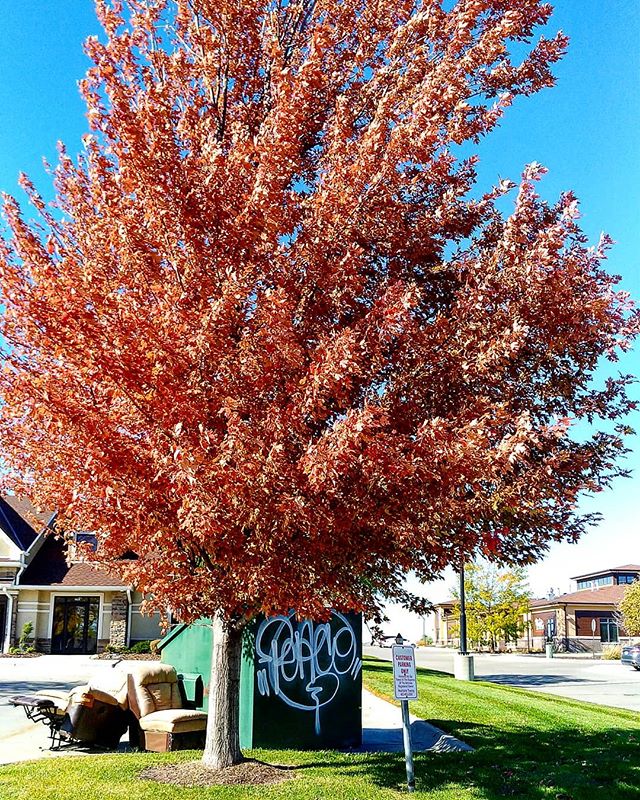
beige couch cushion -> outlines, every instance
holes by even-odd
[[[146,663],[130,667],[131,682],[141,718],[155,712],[182,708],[182,703],[175,669],[169,665],[158,662],[146,662]]]
[[[128,706],[127,695],[127,681],[128,669],[124,667],[120,662],[112,666],[105,665],[102,669],[90,678],[87,687],[82,687],[86,693],[91,694],[95,699],[110,705],[117,705],[126,710]]]
[[[200,711],[184,709],[178,710],[163,710],[151,713],[138,719],[140,726],[143,730],[150,731],[173,733],[187,732],[204,730],[206,727],[207,717],[206,713]]]
[[[76,689],[71,690],[71,692],[66,691],[45,689],[34,694],[36,697],[49,700],[56,705],[56,713],[63,715],[66,710],[70,696]],[[84,690],[87,687],[76,687]]]

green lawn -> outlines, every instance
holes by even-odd
[[[572,800],[611,800],[640,797],[640,714],[578,703],[484,683],[462,683],[440,673],[419,670],[420,700],[412,704],[412,711],[476,747],[475,753],[417,754],[415,760],[418,789],[415,795],[440,800],[460,800],[504,798]],[[150,764],[195,758],[196,753],[111,755],[54,759],[0,767],[0,799],[7,800],[156,800],[223,798],[280,798],[292,800],[365,800],[397,797],[404,785],[404,765],[402,755],[382,754],[345,755],[332,752],[254,751],[251,756],[273,763],[297,765],[293,780],[276,786],[251,788],[229,787],[186,789],[138,780],[139,771]],[[393,689],[389,665],[368,659],[365,663],[365,684],[378,694],[389,695]]]

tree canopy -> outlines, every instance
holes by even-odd
[[[524,616],[529,608],[530,593],[524,569],[520,567],[509,569],[499,569],[493,564],[480,562],[465,565],[464,573],[465,603],[468,639],[477,647],[487,646],[493,651],[497,650],[501,642],[515,641],[522,634],[524,627]],[[459,590],[456,586],[453,593],[456,600],[454,615],[460,615],[460,601]]]
[[[564,34],[532,43],[535,30],[549,20],[551,7],[536,0],[460,0],[448,11],[440,0],[381,2],[370,0],[130,0],[98,3],[105,35],[85,43],[93,63],[81,85],[90,129],[77,160],[62,146],[54,174],[55,202],[47,206],[26,175],[21,182],[40,218],[31,222],[13,197],[3,198],[8,230],[0,248],[2,354],[0,432],[7,485],[60,512],[63,526],[99,532],[99,556],[148,593],[152,607],[171,607],[185,621],[215,611],[231,622],[293,609],[304,615],[324,614],[327,607],[376,610],[384,597],[412,603],[400,586],[408,570],[429,581],[462,550],[518,565],[535,560],[551,539],[577,539],[589,520],[575,511],[580,491],[598,491],[618,472],[619,434],[600,432],[580,443],[568,435],[573,420],[617,419],[628,409],[624,376],[596,391],[590,380],[601,357],[613,359],[637,331],[637,316],[602,265],[609,239],[589,248],[579,227],[577,199],[569,192],[550,205],[536,191],[544,168],[527,165],[517,186],[506,179],[483,193],[475,187],[475,157],[461,155],[495,127],[513,101],[553,84],[551,68],[568,45]],[[513,211],[503,215],[498,201],[513,191]],[[124,551],[136,551],[136,563],[118,560]]]

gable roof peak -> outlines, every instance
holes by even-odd
[[[21,550],[26,552],[44,529],[48,527],[55,516],[54,512],[46,511],[41,511],[35,508],[29,500],[12,495],[0,495],[0,528],[11,541]]]

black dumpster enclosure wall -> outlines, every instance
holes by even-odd
[[[355,748],[361,745],[362,643],[361,615],[334,613],[327,623],[299,620],[292,616],[271,618],[257,622],[255,633],[255,669],[253,731],[253,747],[340,748]]]
[[[240,693],[240,723],[241,747],[326,749],[331,748],[359,748],[362,736],[361,702],[362,688],[362,622],[360,614],[333,612],[328,622],[299,620],[293,615],[257,619],[247,633],[243,657]],[[210,677],[212,630],[208,620],[202,620],[192,625],[178,625],[159,645],[163,662],[171,664],[190,683],[201,674],[204,686],[203,696],[195,705],[200,709],[207,710]]]

